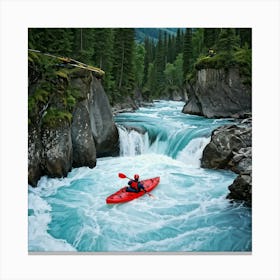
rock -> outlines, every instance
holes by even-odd
[[[246,86],[242,83],[242,79],[237,68],[231,68],[227,70],[223,69],[202,69],[198,71],[196,82],[188,91],[189,98],[182,111],[183,113],[201,115],[211,118],[233,117],[242,118],[251,112],[251,87]]]
[[[252,147],[245,147],[247,148],[242,148],[236,152],[234,152],[234,154],[230,162],[229,161],[229,165],[232,171],[239,174],[240,173],[251,172],[252,170]]]
[[[90,120],[87,101],[83,100],[76,107],[73,113],[73,119],[71,129],[71,133],[73,149],[73,167],[78,167],[87,166],[91,168],[96,167],[96,152],[95,143],[91,129]]]
[[[251,120],[249,119],[237,125],[226,125],[218,128],[212,132],[211,141],[204,149],[201,162],[201,166],[205,168],[222,169],[229,169],[238,174],[238,177],[234,180],[233,184],[228,187],[230,192],[226,198],[231,199],[245,201],[250,207],[252,198],[252,131]]]
[[[122,126],[126,128],[125,129],[129,131],[129,132],[133,130],[134,131],[138,132],[138,133],[143,135],[148,131],[143,127],[138,127],[132,126],[124,125]]]
[[[231,167],[229,163],[238,152],[242,148],[250,147],[252,134],[251,128],[247,128],[242,126],[232,125],[227,125],[218,128],[212,132],[211,140],[209,144],[204,149],[202,157],[201,166],[205,168],[224,169],[228,169]]]
[[[140,98],[138,99],[138,103],[139,105],[137,105],[131,97],[127,96],[126,97],[122,97],[113,105],[112,109],[113,115],[115,115],[121,113],[129,112],[133,112],[139,108],[139,106],[141,106],[142,102]]]
[[[228,199],[236,200],[241,201],[245,201],[248,206],[252,206],[252,178],[251,173],[249,174],[240,174],[229,187],[230,192],[227,196]]]
[[[41,141],[40,132],[35,126],[30,126],[28,136],[28,183],[33,186],[37,184],[37,182],[40,178],[42,176],[41,161],[41,157],[42,145]]]
[[[113,120],[113,116],[109,102],[109,101],[99,80],[93,77],[93,81],[89,98],[89,114],[91,127],[94,139],[95,139],[97,155],[98,157],[105,156],[119,155],[119,137],[117,128]]]
[[[53,128],[47,127],[43,129],[42,136],[43,153],[42,154],[42,164],[45,174],[51,177],[65,177],[72,167],[72,144],[71,137],[70,128],[68,123],[62,121],[61,126]]]
[[[113,119],[113,117],[108,99],[102,87],[100,79],[94,78],[91,71],[80,69],[74,71],[64,72],[58,77],[54,77],[52,81],[43,80],[45,86],[52,82],[52,89],[48,92],[40,90],[44,94],[37,99],[33,98],[32,109],[29,113],[28,150],[28,183],[35,187],[41,176],[46,175],[53,177],[64,177],[74,167],[87,166],[91,168],[96,167],[96,158],[99,156],[113,156],[119,153],[119,140],[118,131]],[[41,82],[40,77],[45,75],[35,74],[34,71],[42,68],[36,68],[32,63],[32,75],[29,80],[29,97],[33,97],[37,89],[40,89]]]

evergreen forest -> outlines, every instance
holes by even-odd
[[[244,83],[251,85],[251,55],[252,49],[251,28],[180,28],[169,30],[159,28],[155,34],[157,38],[149,36],[150,28],[39,28],[29,28],[28,33],[28,48],[54,55],[69,57],[87,64],[100,68],[105,71],[102,83],[112,105],[118,102],[125,96],[133,96],[138,89],[146,100],[159,98],[173,91],[182,91],[187,83],[195,82],[196,71],[203,68],[221,68],[238,67],[244,78]]]

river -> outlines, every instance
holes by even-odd
[[[120,136],[120,157],[99,158],[94,169],[85,167],[73,169],[66,178],[52,179],[45,176],[40,179],[37,188],[28,187],[28,248],[30,252],[66,252],[70,251],[87,252],[238,252],[252,250],[252,216],[251,209],[239,203],[231,203],[225,198],[228,193],[228,187],[238,175],[230,171],[204,169],[199,166],[203,149],[210,140],[211,132],[217,127],[233,121],[229,119],[210,119],[180,113],[184,102],[166,101],[156,101],[149,107],[143,107],[133,113],[122,113],[115,117]],[[125,185],[128,180],[117,177],[119,172],[125,173],[130,178],[136,173],[143,179],[160,176],[160,184],[152,191],[153,197],[145,195],[128,203],[112,205],[107,205],[105,201],[107,197]]]

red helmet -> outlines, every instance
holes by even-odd
[[[135,174],[134,177],[135,180],[138,180],[139,179],[139,175],[137,174]]]

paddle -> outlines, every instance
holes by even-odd
[[[132,179],[128,177],[124,174],[122,173],[120,173],[118,174],[119,178],[125,179],[126,178],[130,180],[132,180]],[[146,194],[151,197],[154,198],[155,198],[153,195],[147,192],[144,194]]]

